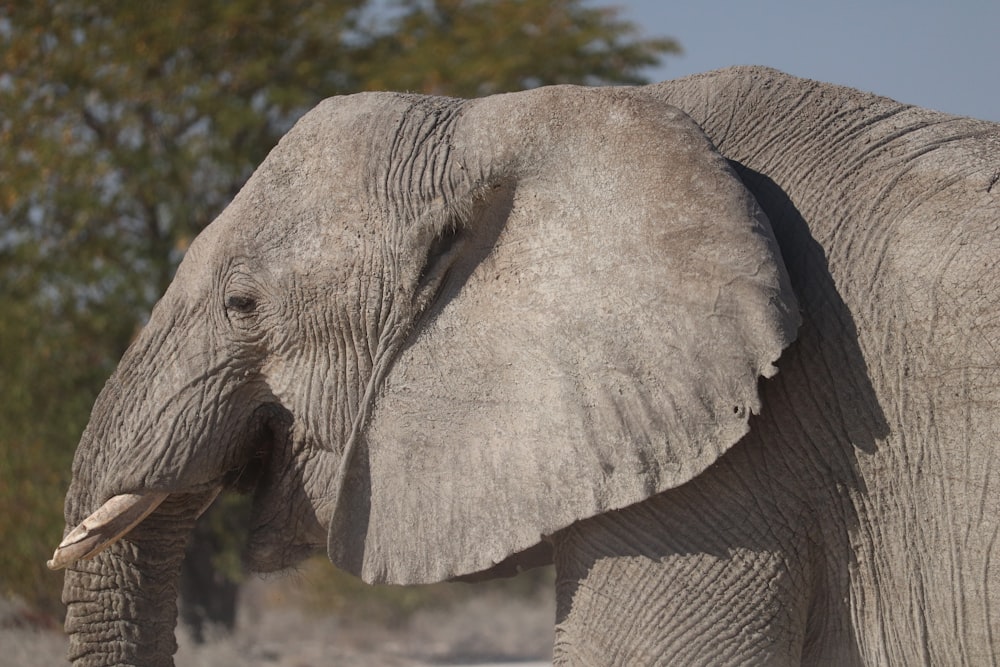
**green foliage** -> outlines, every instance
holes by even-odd
[[[0,7],[0,402],[0,594],[16,593],[50,609],[57,609],[61,577],[45,572],[43,564],[62,533],[61,507],[74,447],[98,390],[169,280],[190,240],[218,214],[290,124],[323,97],[365,89],[397,89],[470,96],[553,83],[641,83],[641,69],[678,50],[673,40],[643,38],[613,10],[584,6],[581,0],[400,0],[376,12],[366,0],[184,0],[121,2],[106,0],[10,0]],[[218,563],[235,577],[231,546]]]
[[[637,39],[635,25],[617,18],[616,9],[584,6],[579,0],[509,0],[505,1],[471,0],[396,0],[398,18],[372,46],[358,68],[367,87],[469,97],[519,90],[544,85],[573,83],[593,85],[645,83],[640,71],[643,67],[657,64],[664,53],[679,53],[679,45],[672,39]]]
[[[46,273],[22,271],[32,258],[19,261],[19,256],[6,248],[0,254],[4,288],[0,295],[0,484],[0,594],[14,591],[37,605],[50,610],[59,607],[59,580],[44,568],[44,561],[50,557],[63,525],[60,497],[68,486],[73,445],[78,438],[96,391],[113,367],[105,349],[116,340],[126,338],[133,322],[108,317],[102,312],[80,313],[57,300],[55,291],[46,289]]]

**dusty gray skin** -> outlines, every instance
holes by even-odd
[[[100,396],[77,453],[66,506],[67,538],[52,566],[68,565],[65,588],[72,657],[80,664],[170,664],[173,650],[174,578],[193,519],[221,486],[234,485],[255,492],[249,561],[258,570],[282,569],[325,547],[335,563],[374,582],[428,582],[483,572],[519,552],[548,555],[536,545],[576,520],[632,504],[695,477],[746,434],[749,415],[760,408],[756,384],[795,336],[797,308],[766,219],[729,166],[687,116],[636,91],[561,87],[473,101],[371,93],[323,102],[286,136],[224,213],[194,241],[165,296]],[[162,504],[117,543],[113,538],[156,502],[136,506],[129,494],[166,493]],[[105,547],[90,560],[74,560]]]
[[[751,433],[714,465],[689,483],[628,509],[582,522],[556,536],[559,602],[556,656],[570,664],[984,665],[1000,663],[1000,222],[1000,125],[907,106],[876,95],[793,77],[765,68],[744,66],[649,86],[648,93],[689,113],[733,164],[771,220],[804,319],[795,344],[782,356],[778,376],[762,385],[763,413],[751,420]]]
[[[371,580],[407,583],[502,571],[552,556],[558,568],[556,662],[571,664],[983,664],[1000,654],[998,563],[998,305],[1000,130],[996,124],[955,118],[762,69],[743,68],[627,91],[560,88],[464,102],[382,94],[327,101],[292,130],[229,208],[193,245],[177,277],[101,397],[79,448],[66,510],[68,532],[118,493],[169,492],[164,503],[121,540],[90,560],[75,561],[66,574],[67,626],[80,664],[171,664],[174,573],[193,519],[219,486],[232,483],[255,492],[251,561],[261,570],[281,568],[324,546],[335,563]],[[766,222],[698,130],[663,101],[692,113],[769,213],[798,305]],[[804,322],[776,377],[755,387],[795,335],[800,306]]]
[[[1000,238],[1000,125],[916,108],[855,90],[804,80],[763,68],[735,68],[646,87],[652,95],[689,113],[730,160],[769,216],[804,317],[797,341],[781,359],[779,376],[762,385],[764,412],[752,420],[750,435],[693,482],[621,513],[600,516],[564,532],[556,543],[560,614],[558,654],[574,664],[682,664],[979,665],[1000,663]]]

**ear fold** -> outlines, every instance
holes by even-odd
[[[469,102],[456,126],[451,147],[453,166],[477,177],[459,255],[431,307],[388,372],[331,526],[329,551],[332,561],[372,582],[430,582],[484,570],[579,519],[632,504],[689,481],[746,434],[749,415],[759,410],[757,380],[777,372],[772,364],[795,336],[798,313],[768,222],[721,157],[689,118],[634,91],[557,87]]]

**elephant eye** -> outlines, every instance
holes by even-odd
[[[256,300],[251,297],[242,295],[230,295],[225,300],[225,305],[226,309],[242,313],[251,313],[256,307]]]

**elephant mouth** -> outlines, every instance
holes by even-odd
[[[265,484],[269,477],[269,472],[276,460],[276,453],[285,449],[290,441],[291,415],[284,407],[275,403],[268,403],[257,408],[250,421],[249,436],[244,439],[245,444],[242,448],[238,463],[229,469],[222,477],[221,487],[243,494],[252,494]]]
[[[134,493],[126,493],[113,496],[65,536],[47,563],[48,569],[57,570],[65,568],[78,561],[92,558],[126,536],[174,493],[165,491],[145,491]],[[275,451],[288,437],[291,417],[281,405],[267,404],[255,410],[249,424],[248,434],[237,456],[237,463],[221,475],[217,483],[211,485],[197,514],[204,513],[224,488],[248,495],[259,490],[266,482]]]

